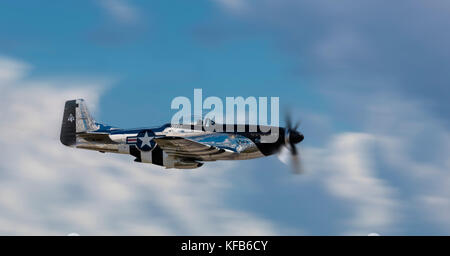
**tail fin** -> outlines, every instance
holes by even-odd
[[[64,145],[68,146],[72,146],[76,144],[76,134],[83,132],[93,131],[99,129],[94,119],[90,115],[83,99],[78,99],[76,100],[72,100],[66,101],[65,106],[61,129],[60,140]]]

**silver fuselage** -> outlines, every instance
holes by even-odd
[[[212,146],[224,149],[224,152],[209,154],[202,154],[198,156],[198,160],[205,161],[228,160],[241,160],[257,158],[266,156],[260,152],[260,151],[254,142],[242,135],[229,133],[220,133],[183,128],[173,127],[170,126],[163,129],[152,129],[157,137],[169,137],[192,138],[199,142]],[[96,140],[89,138],[93,136],[77,136],[76,148],[86,149],[98,151],[125,154],[130,154],[130,146],[134,145],[127,142],[127,138],[136,137],[141,129],[116,129],[112,128],[109,133],[99,132]],[[103,137],[101,140],[97,138],[101,137]]]

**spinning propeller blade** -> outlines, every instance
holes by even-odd
[[[300,122],[297,122],[293,127],[291,116],[287,113],[286,117],[285,140],[284,145],[288,150],[290,152],[291,164],[293,171],[294,174],[299,174],[303,172],[303,166],[301,160],[300,154],[296,147],[296,143],[297,144],[304,140],[304,135],[301,133],[297,131],[298,127],[300,126]]]

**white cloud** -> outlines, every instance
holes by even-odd
[[[24,63],[20,61],[5,57],[0,56],[0,83],[5,83],[9,81],[9,82],[19,78],[23,76],[26,71],[29,67]]]
[[[110,15],[119,22],[121,23],[128,24],[134,24],[138,22],[140,18],[140,15],[138,9],[131,5],[129,1],[123,0],[99,0],[100,5],[107,11],[109,15]]]
[[[378,174],[373,161],[373,148],[376,142],[376,138],[370,134],[362,133],[342,133],[334,136],[326,147],[322,148],[306,148],[304,156],[307,173],[307,182],[314,180],[321,182],[334,198],[341,200],[352,213],[340,222],[342,234],[361,235],[365,235],[372,232],[378,232],[384,234],[389,234],[393,229],[393,225],[397,216],[396,209],[395,191],[384,180],[377,178]]]
[[[450,133],[441,120],[437,118],[435,114],[427,112],[423,103],[409,99],[402,98],[392,94],[377,95],[365,103],[368,109],[367,127],[366,129],[376,136],[380,153],[385,166],[400,175],[404,181],[415,189],[407,195],[408,210],[415,212],[436,225],[438,229],[446,232],[450,231],[450,216],[444,213],[450,211],[450,162],[448,157],[450,150]]]
[[[385,181],[377,178],[376,169],[373,162],[373,152],[371,148],[376,138],[368,134],[360,133],[349,133],[340,135],[334,139],[331,149],[330,159],[328,173],[329,177],[326,180],[327,188],[335,195],[350,201],[355,210],[355,216],[352,217],[349,222],[353,229],[351,232],[357,234],[364,234],[376,231],[383,233],[388,233],[383,231],[390,231],[391,226],[395,217],[394,209],[396,204],[393,198],[394,196],[393,189],[388,186]]]
[[[0,63],[13,63],[2,67],[3,74],[14,74],[0,81],[2,92],[0,99],[0,145],[3,149],[0,157],[0,235],[65,235],[74,232],[83,235],[113,234],[128,235],[186,234],[209,235],[234,235],[265,235],[276,234],[277,230],[272,223],[246,212],[227,207],[222,198],[223,193],[232,186],[224,177],[226,170],[233,167],[233,163],[214,163],[192,171],[165,170],[154,165],[134,163],[131,156],[107,154],[64,147],[59,141],[60,123],[65,100],[84,97],[90,102],[96,103],[101,85],[86,88],[85,83],[70,82],[69,86],[61,87],[61,78],[56,82],[51,79],[41,80],[23,78],[23,74],[19,76],[23,67],[13,60],[0,59]]]
[[[426,110],[422,103],[393,94],[375,94],[358,102],[365,112],[363,133],[340,133],[335,135],[328,144],[321,148],[306,148],[304,155],[308,180],[318,180],[323,182],[332,195],[349,202],[349,208],[353,214],[343,223],[347,229],[346,234],[364,234],[370,232],[385,234],[400,233],[415,229],[414,225],[417,221],[428,223],[431,231],[437,233],[442,232],[447,233],[450,229],[450,218],[447,213],[450,209],[450,162],[447,157],[450,151],[450,134],[442,122]],[[414,223],[406,227],[401,225],[406,223]]]
[[[247,6],[247,2],[243,0],[213,0],[217,2],[229,11],[234,12],[234,13],[244,11]]]

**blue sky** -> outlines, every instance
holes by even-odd
[[[9,153],[1,158],[29,162],[16,165],[2,163],[4,195],[0,202],[0,232],[4,234],[64,234],[74,232],[85,234],[311,234],[316,235],[367,234],[373,232],[389,235],[446,234],[450,231],[450,200],[448,108],[450,53],[450,36],[445,32],[450,22],[447,14],[450,6],[446,1],[394,3],[386,1],[313,1],[269,0],[147,1],[100,0],[96,1],[41,1],[33,3],[17,1],[2,2],[0,10],[0,81],[3,115],[0,144],[17,150],[20,154]],[[83,97],[88,99],[97,120],[121,127],[157,125],[169,121],[173,113],[170,108],[171,100],[178,95],[193,98],[193,88],[203,88],[203,96],[256,96],[279,97],[282,110],[289,107],[295,120],[302,120],[301,129],[306,138],[301,147],[307,172],[300,176],[290,175],[288,167],[275,157],[232,163],[212,163],[194,172],[169,172],[156,167],[137,164],[122,156],[99,156],[94,152],[76,152],[62,147],[57,140],[63,102],[70,97]],[[21,132],[31,136],[29,147],[25,151],[10,139]],[[128,209],[111,213],[119,205],[126,205]],[[50,148],[44,154],[40,145]],[[54,194],[65,195],[55,199]]]
[[[235,38],[213,40],[206,35],[211,23],[223,21],[215,21],[215,15],[224,15],[216,3],[209,1],[200,1],[194,5],[182,2],[175,4],[162,1],[143,1],[133,8],[133,15],[138,15],[135,21],[120,20],[103,7],[102,2],[69,2],[58,5],[49,2],[44,9],[41,3],[34,6],[13,5],[8,8],[2,8],[2,31],[6,39],[3,45],[11,55],[26,60],[40,68],[32,71],[35,76],[83,74],[85,76],[102,76],[109,79],[114,79],[114,83],[101,100],[102,107],[112,111],[102,111],[99,117],[120,126],[132,125],[146,125],[150,122],[159,123],[170,119],[170,108],[165,107],[161,108],[154,106],[170,106],[170,102],[175,96],[180,95],[192,97],[194,88],[203,88],[204,95],[231,96],[280,96],[288,103],[310,102],[314,104],[320,96],[302,84],[302,78],[289,73],[290,59],[279,51],[270,37],[262,33],[243,34]],[[139,116],[145,114],[149,117],[140,121],[128,114],[131,110]],[[125,98],[134,99],[120,106],[115,103]],[[225,24],[231,30],[240,24]],[[295,88],[295,97],[290,96]]]

